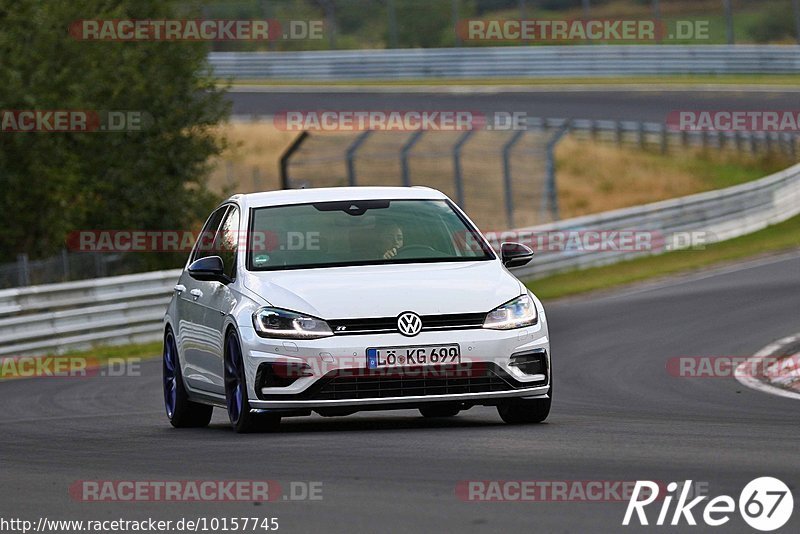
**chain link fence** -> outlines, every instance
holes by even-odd
[[[106,277],[150,271],[161,267],[152,264],[146,253],[75,252],[63,249],[60,255],[42,259],[29,259],[28,254],[19,254],[16,262],[0,264],[0,289]],[[180,267],[183,262],[176,256],[175,267]]]
[[[786,132],[735,132],[673,131],[664,124],[632,121],[526,118],[526,129],[509,131],[473,130],[462,132],[424,131],[404,132],[381,131],[304,133],[283,157],[283,188],[298,188],[366,185],[373,186],[429,186],[444,192],[470,213],[479,227],[490,231],[536,225],[559,220],[555,158],[555,149],[561,138],[568,133],[574,137],[658,151],[665,153],[690,147],[712,150],[733,150],[755,154],[778,152],[792,161],[797,161],[797,135]]]
[[[548,195],[546,166],[547,158],[546,150],[551,134],[544,131],[479,131],[457,132],[424,131],[404,132],[367,131],[347,133],[312,133],[292,155],[287,164],[288,185],[293,188],[347,186],[427,186],[443,191],[471,214],[481,228],[497,229],[540,224],[553,220],[552,200]]]

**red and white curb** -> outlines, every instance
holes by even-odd
[[[734,376],[743,385],[766,393],[800,400],[800,377],[796,369],[792,370],[790,366],[785,374],[777,374],[769,373],[769,376],[755,376],[748,370],[757,368],[761,369],[765,368],[760,362],[767,358],[773,358],[787,347],[800,342],[800,333],[781,339],[765,347],[745,362],[739,365],[735,371]],[[790,358],[796,361],[800,357],[800,353],[796,354],[787,354],[784,358]]]

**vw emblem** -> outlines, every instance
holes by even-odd
[[[416,313],[410,312],[404,312],[397,318],[397,324],[399,332],[404,335],[410,337],[417,335],[422,330],[422,320]]]

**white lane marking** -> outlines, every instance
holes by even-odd
[[[777,257],[764,258],[740,263],[730,267],[724,268],[713,269],[707,272],[695,274],[684,274],[686,275],[675,274],[671,280],[649,284],[643,282],[646,286],[601,297],[610,299],[635,295],[641,293],[663,289],[678,286],[684,284],[752,269],[783,262],[796,260],[800,259],[800,256],[794,251],[788,254],[782,254]]]
[[[790,344],[800,341],[800,332],[798,334],[781,339],[769,345],[758,352],[752,357],[745,362],[739,365],[735,371],[734,375],[737,381],[746,386],[762,392],[789,398],[800,400],[800,393],[789,391],[761,381],[751,376],[749,372],[744,369],[748,366],[752,369],[757,367],[752,367],[759,364],[757,362],[771,356],[783,347]]]

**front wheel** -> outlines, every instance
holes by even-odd
[[[168,329],[165,335],[164,342],[162,370],[164,398],[167,417],[174,428],[204,427],[208,425],[212,416],[214,407],[190,401],[183,382],[177,348],[174,335],[171,329]]]
[[[280,417],[272,414],[261,414],[252,411],[248,398],[243,358],[237,333],[231,331],[228,335],[226,340],[224,374],[225,391],[227,410],[231,424],[237,433],[245,433],[275,430],[280,422]]]
[[[544,399],[512,399],[505,401],[497,406],[498,413],[503,421],[509,424],[530,424],[543,422],[548,416],[550,411],[552,399],[552,385],[548,392],[548,398]]]

